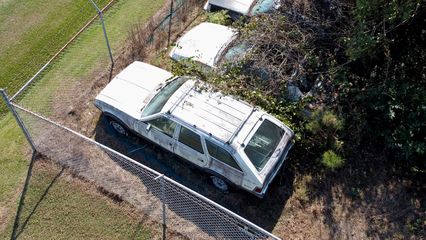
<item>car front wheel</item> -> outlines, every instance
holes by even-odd
[[[229,190],[229,186],[227,182],[221,178],[214,176],[210,176],[211,179],[214,186],[218,189],[223,192],[228,192]]]
[[[119,134],[121,135],[128,136],[128,132],[126,128],[120,123],[117,121],[113,119],[109,119],[109,123],[114,130]]]

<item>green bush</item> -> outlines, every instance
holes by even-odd
[[[321,137],[333,136],[334,136],[334,138],[338,131],[342,130],[343,126],[343,120],[341,119],[334,113],[330,110],[315,110],[312,115],[311,119],[306,125],[306,129],[312,133],[315,134],[319,134],[323,136]]]
[[[217,24],[224,25],[226,26],[232,24],[231,19],[226,10],[222,10],[222,11],[215,12],[211,12],[207,14],[207,22],[215,23]]]
[[[356,59],[366,57],[378,58],[385,49],[387,44],[391,43],[393,41],[389,37],[389,32],[409,20],[420,6],[422,0],[393,1],[385,0],[357,0],[355,8],[352,15],[355,20],[355,25],[351,32],[352,34],[343,39],[346,46],[346,54],[352,59]]]
[[[325,111],[322,117],[322,123],[325,127],[334,131],[338,131],[342,129],[343,127],[343,121],[336,116],[333,112],[329,111]]]
[[[424,28],[424,21],[426,14],[425,7],[420,0],[397,1],[375,0],[357,0],[353,13],[354,27],[344,39],[346,56],[354,62],[349,65],[343,81],[339,82],[340,86],[348,85],[341,89],[349,94],[341,95],[340,104],[346,101],[345,117],[351,127],[363,130],[357,134],[351,131],[350,139],[359,139],[358,142],[363,143],[362,139],[368,139],[378,148],[384,150],[389,158],[399,165],[410,169],[414,172],[426,172],[426,163],[425,159],[426,149],[426,79],[424,64],[426,60],[426,52],[423,46],[426,35]],[[358,119],[353,120],[356,115]]]
[[[327,150],[329,151],[324,152],[322,157],[321,162],[326,168],[331,170],[334,171],[337,169],[341,168],[345,163],[345,161],[342,157],[337,154],[332,150]]]

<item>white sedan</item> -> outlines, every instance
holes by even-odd
[[[175,47],[171,50],[170,55],[171,58],[177,61],[184,59],[191,59],[195,61],[211,68],[215,68],[222,62],[227,62],[243,56],[248,49],[244,44],[238,44],[237,41],[238,33],[235,29],[214,23],[203,22],[187,32],[176,42]]]

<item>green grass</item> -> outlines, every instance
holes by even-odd
[[[32,76],[91,18],[97,14],[94,9],[87,0],[66,0],[60,1],[46,0],[33,0],[31,1],[7,1],[0,5],[0,41],[2,44],[0,50],[0,71],[2,75],[0,79],[0,88],[6,88],[11,94],[16,91]],[[108,0],[98,0],[99,7],[105,6]]]
[[[12,233],[10,231],[5,229],[5,225],[11,224],[15,215],[17,199],[18,199],[20,191],[22,185],[28,168],[28,161],[25,157],[24,153],[25,141],[23,134],[20,132],[18,127],[11,115],[11,113],[0,119],[0,239],[5,239],[1,236]]]
[[[39,112],[46,116],[50,115],[53,101],[55,103],[55,94],[60,93],[62,99],[71,99],[75,93],[72,87],[76,82],[83,82],[93,80],[93,74],[94,70],[105,69],[109,66],[110,62],[101,26],[99,21],[95,21],[91,26],[82,33],[75,43],[70,46],[64,53],[59,56],[58,60],[41,75],[37,80],[37,84],[27,91],[20,103],[32,110]],[[105,23],[108,35],[113,52],[117,52],[128,36],[128,30],[133,24],[146,21],[152,15],[163,5],[164,1],[147,0],[143,1],[133,0],[128,1],[119,1],[109,10],[104,15]]]
[[[5,204],[15,195],[15,189],[22,183],[28,166],[28,162],[23,153],[23,149],[25,145],[25,140],[23,134],[20,132],[18,127],[11,115],[10,114],[0,120],[0,148],[1,152],[0,159],[0,205]]]
[[[78,180],[74,180],[65,174],[61,172],[59,168],[51,165],[36,163],[34,174],[31,179],[17,230],[19,234],[19,239],[152,239],[151,233],[142,219],[138,219],[137,214],[123,214],[123,208],[129,208],[126,205],[120,206],[107,197],[102,195],[87,183],[83,183]],[[0,234],[0,238],[9,238],[13,223],[10,222],[6,231]]]
[[[0,40],[2,44],[0,50],[0,88],[7,88],[9,93],[13,93],[47,61],[88,19],[76,19],[72,20],[74,15],[78,15],[82,4],[88,0],[66,0],[62,1],[44,0],[32,1],[6,1],[0,2]],[[103,69],[109,59],[99,22],[95,22],[50,66],[20,100],[23,104],[31,109],[35,109],[44,114],[49,115],[56,93],[66,87],[71,87],[79,82],[93,79],[94,72]],[[7,236],[10,232],[10,226],[13,216],[5,218],[1,214],[5,213],[14,215],[16,208],[16,204],[26,172],[28,163],[25,153],[28,146],[23,135],[11,115],[7,114],[0,119],[0,206],[0,236]],[[117,2],[105,15],[106,25],[113,50],[117,51],[122,45],[128,34],[128,29],[133,23],[145,21],[163,5],[164,0],[129,0]],[[56,238],[55,233],[51,233],[49,228],[40,228],[34,231],[33,239],[44,234]],[[70,229],[64,228],[62,234],[77,234],[69,231],[81,229],[80,233],[84,233],[88,229],[82,228]],[[56,221],[52,221],[49,227],[58,228],[64,227]],[[8,228],[4,230],[2,221],[7,221]],[[76,211],[81,212],[79,205],[73,205]],[[32,65],[33,59],[37,59],[37,64]],[[75,194],[78,200],[82,195]],[[51,201],[56,200],[54,194]],[[104,4],[108,1],[98,1]],[[35,184],[35,191],[39,190]],[[56,207],[53,202],[52,208]],[[63,31],[58,35],[59,30]]]

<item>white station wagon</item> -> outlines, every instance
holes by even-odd
[[[254,194],[259,197],[263,197],[270,183],[280,169],[292,145],[293,133],[286,125],[267,113],[242,101],[220,93],[209,91],[207,85],[190,77],[175,77],[170,73],[164,70],[146,63],[136,61],[119,73],[100,93],[96,98],[95,104],[106,116],[112,127],[120,134],[127,135],[130,131],[149,140],[199,167],[210,174],[214,186],[225,192],[232,186],[236,186]]]

